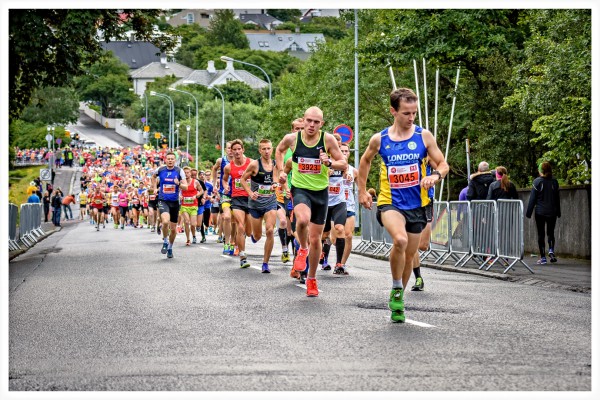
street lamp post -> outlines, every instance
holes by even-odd
[[[189,154],[189,141],[190,127],[188,124],[186,127],[187,134],[186,145],[186,158]]]
[[[180,147],[179,146],[179,130],[180,122],[176,122],[176,148]]]
[[[225,104],[224,97],[221,91],[215,86],[210,85],[212,86],[208,86],[209,89],[213,89],[217,91],[220,95],[222,99],[222,128],[221,147],[221,157],[223,158],[225,155]]]
[[[250,63],[231,58],[232,57],[225,56],[221,56],[220,59],[225,62],[230,61],[252,66],[257,68],[262,71],[266,78],[268,83],[269,91],[269,102],[271,101],[272,97],[272,90],[271,83],[270,79],[268,75],[262,68],[257,65]]]
[[[196,144],[195,149],[195,160],[196,170],[198,167],[198,144],[199,146],[198,139],[198,102],[196,98],[192,93],[182,90],[170,87],[169,90],[184,93],[189,95],[194,99],[196,107],[196,135],[195,140]]]
[[[174,104],[172,99],[167,95],[155,92],[156,91],[152,91],[149,93],[153,96],[156,96],[166,98],[169,102],[169,107],[170,105],[169,112],[169,146],[172,150],[173,146],[173,131],[174,109]]]

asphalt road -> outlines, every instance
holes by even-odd
[[[116,230],[110,225],[98,232],[86,222],[66,226],[9,263],[9,390],[14,391],[306,391],[591,391],[591,295],[539,287],[444,271],[424,269],[425,291],[406,294],[407,324],[391,324],[386,304],[391,282],[388,263],[351,254],[349,276],[338,277],[324,271],[318,271],[319,298],[306,298],[305,289],[289,276],[289,267],[279,262],[280,250],[276,244],[271,274],[261,274],[262,242],[247,245],[252,268],[239,269],[237,259],[222,255],[213,235],[207,243],[185,247],[183,237],[177,237],[172,260],[160,253],[161,239],[149,230]]]
[[[76,124],[72,124],[67,127],[71,132],[79,132],[81,140],[87,139],[95,141],[99,147],[126,147],[130,146],[133,147],[138,145],[138,144],[116,133],[114,129],[109,129],[104,127],[86,114],[80,110],[80,117]]]

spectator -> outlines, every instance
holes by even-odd
[[[492,183],[489,187],[487,196],[486,200],[511,199],[518,199],[518,195],[515,186],[509,179],[506,168],[502,166],[498,166],[496,169],[496,181]]]
[[[50,209],[50,195],[48,191],[44,191],[42,199],[43,206],[44,212],[44,222],[48,222],[49,213]]]
[[[28,197],[27,202],[28,203],[41,203],[41,201],[39,197],[36,192],[34,192]]]
[[[540,252],[540,259],[536,262],[543,265],[547,263],[545,251],[545,231],[547,232],[549,249],[548,254],[551,262],[556,262],[557,260],[554,253],[555,245],[554,228],[555,230],[556,219],[561,217],[561,214],[558,181],[552,177],[552,169],[550,163],[544,162],[539,165],[539,172],[540,176],[533,181],[533,187],[530,196],[526,213],[526,217],[530,219],[535,208],[535,218],[538,234],[538,244]]]
[[[51,199],[51,205],[53,210],[52,221],[54,225],[60,227],[60,218],[62,202],[62,193],[59,189],[55,189],[53,192]]]
[[[374,203],[377,202],[377,196],[376,192],[374,188],[370,188],[366,191],[371,195],[372,199],[373,204]]]
[[[33,193],[37,192],[38,189],[35,182],[33,181],[31,181],[28,188],[27,189],[27,196],[29,196]]]
[[[70,194],[66,196],[65,196],[62,201],[62,208],[65,215],[65,220],[73,219],[72,211],[71,208],[70,204],[75,204],[74,194]]]
[[[489,185],[495,181],[494,177],[489,170],[489,164],[483,160],[478,167],[478,172],[471,175],[468,186],[467,196],[467,200],[471,201],[474,200],[486,200],[489,188]]]

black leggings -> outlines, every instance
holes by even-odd
[[[537,228],[538,236],[538,244],[540,252],[540,257],[545,257],[545,237],[547,231],[549,249],[554,250],[555,245],[555,241],[554,232],[557,217],[548,217],[537,214],[535,214],[535,220]]]

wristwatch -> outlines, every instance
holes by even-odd
[[[331,167],[332,163],[331,159],[328,159],[327,162],[327,167]]]
[[[436,170],[433,170],[431,173],[431,175],[438,175],[439,179],[440,180],[444,179],[443,178],[440,172]]]

